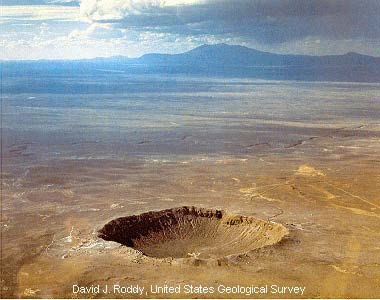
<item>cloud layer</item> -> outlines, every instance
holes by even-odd
[[[174,0],[169,1],[161,0],[82,0],[81,5],[81,14],[93,22],[103,22],[114,23],[121,27],[144,31],[154,31],[187,35],[197,35],[202,34],[238,36],[247,39],[253,39],[261,43],[281,43],[289,41],[298,40],[311,36],[333,39],[380,39],[380,0],[316,0],[312,1],[294,0],[213,0],[196,1]]]

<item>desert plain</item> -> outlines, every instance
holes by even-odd
[[[380,101],[378,84],[282,82],[253,80],[166,78],[149,78],[155,87],[149,91],[118,94],[24,94],[12,93],[3,95],[2,250],[2,298],[314,298],[378,298],[380,294]],[[202,259],[202,253],[180,253],[179,257],[151,257],[135,249],[99,237],[98,231],[107,223],[117,218],[185,206],[224,211],[231,214],[256,218],[271,224],[281,224],[288,233],[274,244],[231,255]],[[269,291],[250,295],[215,291],[220,287],[269,287]],[[98,287],[108,291],[79,293],[79,287]],[[130,287],[131,294],[114,291],[115,284],[120,289]],[[123,83],[136,84],[140,79],[123,78]],[[272,285],[283,288],[283,292],[269,293]],[[291,287],[304,288],[303,292],[294,293]],[[181,288],[180,292],[168,292],[170,287]],[[133,292],[133,288],[144,288],[144,293]],[[214,293],[205,292],[203,287],[214,288]],[[224,241],[219,239],[221,249]]]

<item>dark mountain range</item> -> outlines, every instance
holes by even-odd
[[[241,46],[221,44],[215,45],[204,45],[184,53],[172,55],[162,54],[147,54],[137,59],[133,60],[135,64],[141,64],[165,73],[185,73],[206,74],[223,76],[252,77],[275,79],[304,80],[349,81],[359,81],[380,82],[380,58],[373,57],[351,52],[343,55],[314,56],[302,55],[285,55],[269,53],[256,50]]]
[[[286,55],[264,52],[238,45],[218,44],[214,45],[204,45],[180,54],[147,54],[137,58],[129,58],[121,56],[80,60],[67,60],[53,61],[49,60],[31,61],[7,61],[2,63],[5,74],[26,73],[34,73],[45,72],[52,73],[61,71],[85,73],[105,70],[126,72],[132,74],[181,74],[203,76],[244,77],[285,80],[309,80],[363,82],[380,82],[380,58],[360,54],[352,52],[342,55],[315,56],[303,55]]]
[[[260,51],[242,46],[222,44],[204,45],[184,53],[172,55],[166,54],[147,54],[135,60],[137,62],[149,64],[172,65],[194,64],[211,65],[240,66],[244,67],[267,66],[298,66],[328,64],[340,65],[355,64],[365,64],[380,63],[380,58],[373,57],[351,52],[344,55],[317,56],[297,55],[283,55]]]

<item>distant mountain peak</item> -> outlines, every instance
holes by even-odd
[[[184,54],[188,53],[189,54],[213,53],[233,55],[238,55],[242,53],[249,54],[247,53],[254,54],[266,54],[266,52],[263,52],[255,49],[240,45],[230,45],[226,43],[219,43],[215,44],[204,44],[191,50],[187,52],[183,53]]]
[[[230,45],[226,43],[218,43],[216,44],[210,44],[208,45],[206,44],[207,47],[214,48],[230,48],[235,47],[240,45]]]
[[[349,56],[358,56],[363,54],[361,54],[356,52],[350,51],[352,52],[348,52],[344,55]]]
[[[212,49],[224,49],[243,48],[250,49],[248,48],[244,46],[238,45],[232,45],[225,43],[218,43],[216,44],[204,44],[192,50],[199,49],[203,49],[207,48]],[[255,50],[253,49],[251,49],[251,50]]]
[[[193,49],[200,48],[205,48],[212,47],[227,46],[231,46],[225,43],[217,43],[215,44],[202,44],[202,45],[195,48]]]

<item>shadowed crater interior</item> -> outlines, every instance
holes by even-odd
[[[171,257],[176,258],[194,257],[199,258],[218,258],[243,253],[279,242],[288,232],[284,226],[250,217],[235,215],[219,210],[214,210],[192,207],[182,207],[150,212],[137,215],[118,218],[106,224],[99,232],[99,236],[105,240],[117,242],[143,252],[147,256],[159,258]]]

